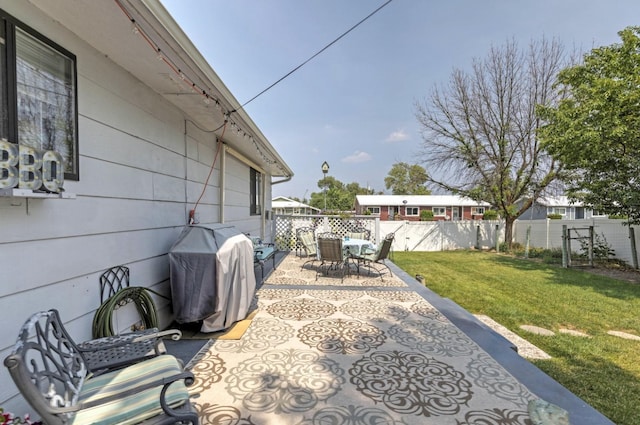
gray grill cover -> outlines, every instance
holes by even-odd
[[[228,328],[235,322],[243,319],[247,316],[256,288],[253,259],[253,245],[250,239],[232,226],[221,224],[207,225],[187,226],[173,245],[169,253],[171,290],[173,307],[177,323],[189,323],[203,320],[201,332],[213,332]]]

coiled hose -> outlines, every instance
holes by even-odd
[[[141,287],[127,287],[121,289],[101,305],[96,312],[94,317],[92,330],[94,339],[116,335],[113,328],[113,312],[119,307],[131,302],[135,303],[136,308],[144,324],[145,329],[156,328],[158,324],[156,307],[149,293],[154,291]]]

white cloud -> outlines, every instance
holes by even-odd
[[[342,162],[349,163],[360,163],[370,161],[372,158],[370,154],[366,152],[359,151],[355,151],[353,154],[346,157],[341,160]]]
[[[410,139],[410,137],[408,133],[406,133],[403,129],[392,132],[385,141],[388,142],[392,143],[405,141]]]

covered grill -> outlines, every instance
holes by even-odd
[[[228,328],[236,321],[244,319],[248,314],[256,288],[253,259],[253,246],[250,239],[233,226],[221,224],[187,226],[173,245],[169,253],[171,290],[173,307],[177,323],[190,323],[202,321],[201,332],[213,332]]]

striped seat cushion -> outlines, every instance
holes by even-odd
[[[177,359],[170,355],[161,355],[119,370],[86,379],[79,396],[79,403],[98,401],[102,398],[116,394],[123,393],[136,386],[181,373],[183,369]],[[162,409],[159,402],[161,386],[125,396],[116,400],[92,408],[81,410],[70,420],[69,424],[98,424],[102,425],[113,424],[134,424],[162,413]],[[166,394],[167,403],[173,407],[178,407],[188,402],[189,395],[183,380],[178,380],[172,384]]]
[[[317,253],[316,244],[311,233],[300,233],[300,238],[307,252],[307,255],[314,255]]]

